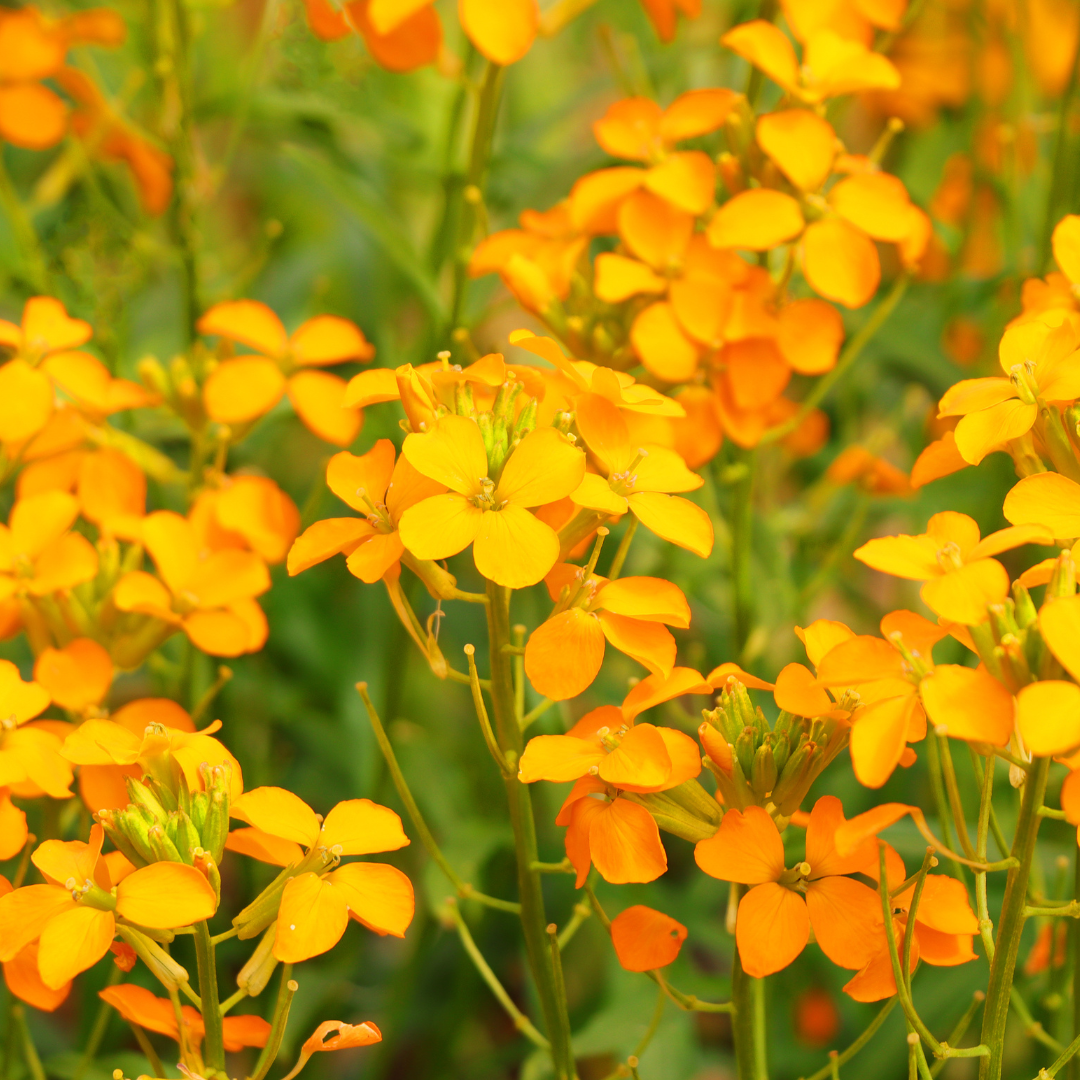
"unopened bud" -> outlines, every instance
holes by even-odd
[[[129,926],[120,924],[116,929],[123,941],[130,945],[155,977],[168,989],[175,990],[180,984],[189,982],[189,974],[185,969],[154,941],[144,933]]]
[[[268,926],[256,948],[237,976],[237,987],[246,991],[248,995],[254,997],[259,995],[267,984],[278,962],[272,951],[276,940],[277,920]]]

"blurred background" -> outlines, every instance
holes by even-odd
[[[190,345],[190,315],[176,237],[188,228],[201,262],[197,308],[246,296],[269,303],[290,330],[317,313],[350,317],[377,347],[376,366],[426,363],[450,343],[447,309],[455,223],[462,210],[469,101],[457,80],[431,67],[400,75],[380,68],[355,35],[327,44],[313,35],[298,0],[191,0],[185,7],[194,65],[190,84],[176,88],[161,49],[164,0],[116,0],[129,34],[120,49],[75,48],[68,62],[91,75],[136,131],[174,155],[178,199],[160,216],[144,213],[130,169],[71,140],[46,153],[3,145],[0,315],[17,321],[25,297],[46,290],[95,327],[94,348],[116,374],[133,378],[147,355],[166,362]],[[1048,271],[1048,226],[1077,203],[1077,131],[1071,111],[1080,5],[1070,0],[914,0],[906,29],[886,44],[906,80],[902,93],[840,100],[828,115],[852,152],[868,152],[891,115],[906,122],[884,159],[934,221],[938,254],[864,353],[823,402],[829,432],[807,457],[775,445],[763,451],[754,501],[752,633],[739,651],[732,624],[730,503],[741,452],[726,442],[693,497],[713,515],[718,543],[707,561],[639,533],[626,572],[669,576],[691,599],[692,629],[677,632],[680,662],[704,672],[730,659],[769,679],[789,660],[805,660],[793,627],[824,617],[873,633],[883,612],[916,604],[917,586],[867,571],[850,552],[871,535],[923,531],[928,516],[944,507],[971,513],[985,533],[1006,524],[999,511],[1012,471],[1003,455],[920,489],[881,493],[828,474],[841,450],[859,445],[905,472],[938,428],[933,404],[959,378],[994,373],[1000,328],[1018,311],[1022,280]],[[235,674],[214,705],[248,785],[284,784],[324,814],[337,800],[361,796],[401,809],[353,684],[366,679],[423,813],[460,876],[496,897],[514,894],[513,852],[499,780],[488,759],[466,687],[436,680],[401,628],[381,586],[364,586],[337,558],[290,579],[279,566],[265,603],[271,634],[262,652],[229,663]],[[375,1020],[385,1041],[366,1052],[317,1055],[307,1075],[420,1080],[536,1078],[544,1074],[467,958],[442,909],[452,888],[417,842],[389,858],[417,883],[418,915],[403,942],[351,929],[341,948],[302,964],[282,1064],[320,1019]],[[614,100],[636,93],[667,103],[691,87],[746,87],[748,65],[718,44],[726,28],[759,14],[758,4],[710,0],[664,45],[637,0],[599,0],[556,38],[542,41],[507,71],[486,192],[491,230],[512,226],[521,210],[553,206],[582,173],[609,163],[590,128]],[[582,1080],[606,1078],[645,1033],[656,1005],[653,984],[620,968],[596,918],[587,919],[563,955]],[[770,1065],[777,1080],[809,1075],[860,1032],[875,1012],[840,993],[847,976],[811,946],[784,976],[769,979]],[[671,869],[651,886],[599,887],[609,914],[645,902],[684,922],[690,935],[670,979],[687,993],[726,999],[733,942],[723,929],[728,887],[696,871],[690,844],[665,835]],[[329,451],[283,404],[233,455],[229,465],[271,475],[300,506],[304,524],[345,511],[323,482]],[[668,1007],[640,1066],[647,1080],[719,1080],[733,1075],[729,1018]],[[99,965],[58,1013],[31,1019],[49,1076],[76,1080],[78,1054],[107,973]],[[534,323],[492,275],[469,285],[463,321],[479,348],[525,362],[506,334]],[[518,927],[510,916],[466,902],[463,910],[483,953],[516,1000],[530,1003]],[[946,1031],[986,977],[981,963],[915,979],[917,1007]],[[581,699],[548,711],[532,732],[560,732],[594,705],[620,702],[639,668],[611,649],[602,676]],[[899,1014],[843,1075],[885,1079],[906,1074]],[[114,1015],[100,1057],[80,1080],[149,1071],[124,1024]],[[159,663],[114,685],[113,704],[174,686],[182,658],[175,641]],[[233,857],[224,864],[224,905],[232,915],[272,876],[270,868]],[[543,859],[562,859],[562,832],[553,823],[564,788],[537,784],[534,796]],[[448,658],[485,635],[478,611],[449,604],[439,642]],[[839,794],[850,816],[871,804],[843,756],[811,792]],[[1045,822],[1039,869],[1050,889],[1075,841],[1062,822]],[[401,434],[394,404],[369,409],[353,453]],[[134,434],[179,455],[184,439],[165,416],[140,409]],[[932,804],[921,761],[873,797]],[[448,46],[475,77],[481,60],[459,31],[453,4],[439,0]],[[1039,1020],[1055,1031],[1055,969],[1032,975]],[[564,926],[577,898],[566,876],[546,880],[550,916]],[[534,625],[548,609],[543,587],[516,596],[514,619]],[[662,707],[662,720],[693,734],[704,699]],[[190,93],[191,128],[178,132],[169,109],[172,93]],[[37,261],[29,257],[12,200],[21,201],[38,239]],[[895,842],[911,869],[923,850],[918,834],[897,829]],[[1031,1075],[1026,1040],[1016,1038],[1007,1075]],[[479,587],[468,555],[451,563],[462,589]],[[22,639],[3,648],[29,678],[32,659]],[[9,1037],[2,1056],[8,1080],[25,1074]],[[221,947],[228,980],[247,951]],[[213,682],[211,661],[199,656],[196,689]],[[434,604],[416,582],[412,602],[423,618]],[[974,1076],[974,1062],[951,1061],[948,1078]],[[967,754],[955,754],[962,785],[972,786]],[[169,506],[172,491],[152,490],[151,505]],[[873,306],[847,315],[850,334]]]

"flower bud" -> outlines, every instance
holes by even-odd
[[[200,831],[201,845],[215,862],[219,864],[224,852],[229,829],[229,801],[227,793],[220,790],[209,792],[206,818]]]
[[[1046,599],[1057,598],[1074,595],[1076,591],[1076,572],[1071,550],[1067,549],[1061,552],[1046,592]]]
[[[788,760],[783,773],[772,792],[772,800],[782,816],[789,817],[800,806],[810,785],[820,770],[817,760],[817,744],[807,739]]]
[[[776,784],[777,776],[777,770],[774,758],[772,745],[773,737],[769,734],[758,748],[754,755],[751,778],[751,785],[759,799],[763,800],[770,796]]]
[[[742,729],[735,742],[735,754],[745,777],[750,777],[752,773],[753,761],[756,748],[755,743],[755,733],[753,727],[747,726]]]
[[[1022,629],[1027,629],[1037,622],[1037,611],[1026,587],[1015,581],[1012,585],[1012,595],[1014,604],[1015,616],[1018,626]]]
[[[163,827],[159,825],[151,825],[147,831],[147,838],[154,857],[153,861],[161,861],[184,862],[175,843],[168,835]]]
[[[298,863],[288,866],[244,909],[231,922],[238,930],[238,937],[243,940],[254,937],[261,933],[276,919],[283,892],[289,880],[306,872],[321,872],[337,861],[338,856],[324,848],[314,848]]]
[[[259,995],[267,984],[278,962],[272,953],[276,938],[277,924],[276,920],[268,926],[256,948],[238,974],[236,980],[238,988],[245,990],[249,996],[254,997]]]
[[[149,845],[136,845],[123,829],[120,819],[124,811],[110,810],[101,810],[95,816],[96,821],[101,824],[110,841],[137,869],[146,866],[152,860]]]
[[[715,824],[706,822],[681,806],[669,797],[669,792],[660,793],[638,794],[625,792],[624,797],[644,807],[654,819],[659,828],[694,843],[715,835],[719,825],[719,820]]]
[[[697,780],[691,779],[663,792],[670,800],[708,824],[718,827],[722,819],[723,812],[716,800]]]
[[[189,816],[180,809],[169,814],[165,826],[166,834],[175,846],[183,862],[192,864],[195,850],[201,848],[201,838]]]
[[[143,810],[155,822],[162,823],[166,820],[167,812],[150,788],[141,781],[131,777],[126,777],[125,781],[130,802],[135,806]]]
[[[192,852],[192,865],[206,877],[214,890],[218,903],[220,903],[221,891],[221,878],[217,864],[203,848],[196,846]]]
[[[712,764],[730,778],[732,774],[732,765],[733,749],[722,734],[708,720],[700,725],[698,732],[701,743]],[[709,717],[709,713],[703,712],[704,716]]]

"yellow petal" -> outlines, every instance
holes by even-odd
[[[209,416],[218,422],[230,424],[243,423],[253,420],[267,412],[281,399],[286,387],[286,380],[275,362],[263,357],[243,356],[224,361],[210,375],[203,389],[204,402]]]
[[[805,666],[793,662],[781,670],[777,678],[774,696],[778,707],[796,715],[810,718],[820,716],[833,711],[836,706],[825,689]]]
[[[1008,690],[982,668],[974,669],[957,665],[939,665],[920,684],[920,695],[930,720],[936,725],[946,728],[948,735],[955,738],[972,740],[1004,746],[1013,732],[1014,714],[1014,700]]]
[[[966,462],[978,465],[988,453],[998,449],[1004,449],[1009,440],[1020,437],[1030,430],[1037,416],[1037,406],[1014,399],[991,406],[986,409],[972,412],[962,417],[955,430],[956,447]]]
[[[372,534],[374,528],[363,518],[334,518],[315,522],[293,543],[289,551],[287,566],[290,577],[337,554],[353,549],[358,542]]]
[[[1055,540],[1080,536],[1080,484],[1055,472],[1045,472],[1024,478],[1011,489],[1004,501],[1003,512],[1006,519],[1015,525],[1036,524],[1048,527]]]
[[[535,429],[524,437],[507,461],[495,492],[496,506],[509,499],[514,505],[529,508],[556,501],[568,495],[578,487],[584,475],[586,462],[584,453],[553,427]]]
[[[1009,591],[1009,577],[1003,566],[994,559],[981,559],[925,583],[920,592],[921,598],[936,614],[951,621],[971,625],[985,620],[987,605],[1004,603]]]
[[[874,243],[864,234],[846,221],[839,219],[825,219],[811,224],[806,230],[802,244],[803,271],[808,282],[819,295],[852,308],[861,307],[873,297],[880,280],[880,264]]]
[[[559,558],[559,540],[554,530],[521,506],[511,503],[498,511],[483,511],[473,544],[473,557],[478,571],[486,578],[511,589],[525,588],[542,580]]]
[[[637,355],[647,370],[665,382],[682,382],[691,378],[697,369],[701,350],[683,331],[672,303],[660,302],[651,305],[638,314],[631,327],[631,342]]]
[[[283,356],[288,344],[286,331],[277,315],[266,305],[258,301],[239,300],[220,303],[210,308],[197,322],[197,329],[200,334],[221,336],[241,343],[272,356]]]
[[[88,719],[68,736],[63,745],[62,752],[67,760],[80,765],[132,764],[138,759],[141,743],[141,736],[135,734],[122,725],[111,721],[95,719]]]
[[[476,422],[462,416],[448,415],[440,419],[430,431],[410,434],[404,441],[402,453],[419,472],[461,494],[474,495],[480,493],[480,480],[488,475],[488,464],[482,436]]]
[[[802,299],[786,304],[780,312],[778,346],[788,364],[796,371],[802,374],[813,375],[825,373],[835,366],[844,337],[843,319],[832,305],[816,299]]]
[[[360,855],[401,849],[410,843],[403,830],[400,817],[392,810],[366,799],[344,800],[335,805],[323,822],[319,843],[329,848],[341,846],[343,855]]]
[[[661,293],[667,290],[667,281],[656,274],[644,263],[613,253],[601,253],[595,260],[594,291],[597,297],[607,303],[619,303],[641,293]]]
[[[1046,644],[1055,657],[1075,679],[1080,679],[1080,596],[1069,596],[1051,600],[1043,605],[1039,613],[1039,628]]]
[[[444,559],[456,554],[473,542],[482,526],[483,512],[464,496],[453,491],[425,499],[406,510],[402,515],[399,525],[399,534],[402,542],[412,554],[421,559]]]
[[[54,391],[48,377],[19,358],[15,358],[0,367],[0,442],[11,443],[21,442],[35,435],[44,428],[53,410]]]
[[[681,210],[697,215],[703,214],[713,203],[715,194],[715,167],[708,155],[701,151],[687,151],[668,155],[663,162],[648,170],[645,181],[645,188]]]
[[[349,916],[377,934],[403,937],[412,920],[415,908],[413,887],[408,877],[395,867],[381,863],[355,862],[333,871],[328,877],[347,903]]]
[[[344,406],[364,408],[371,405],[400,399],[400,392],[395,371],[389,368],[378,368],[359,373],[348,382],[343,402]]]
[[[635,492],[627,498],[631,509],[640,522],[657,535],[704,558],[708,557],[712,550],[714,539],[712,522],[707,513],[695,504],[677,496],[653,492]]]
[[[1051,545],[1053,538],[1051,532],[1040,524],[1024,524],[998,530],[984,538],[973,548],[965,554],[965,558],[970,561],[986,557],[990,557],[1029,543],[1044,545]]]
[[[1075,683],[1058,680],[1047,680],[1033,683],[1021,688],[1016,698],[1016,725],[1027,749],[1034,755],[1045,756],[1064,754],[1080,745],[1080,688]]]
[[[601,511],[613,515],[621,515],[625,513],[628,505],[625,497],[616,494],[611,489],[608,480],[594,473],[586,473],[577,489],[569,496],[576,505]]]
[[[1053,251],[1056,262],[1072,283],[1080,282],[1080,215],[1066,215],[1055,227],[1052,238]]]
[[[721,40],[721,44],[742,56],[785,89],[794,89],[798,83],[799,63],[791,42],[778,27],[763,19],[757,19],[740,25],[727,32]]]
[[[338,376],[327,372],[307,370],[297,373],[288,380],[287,389],[289,397],[297,414],[305,425],[320,438],[337,446],[349,446],[355,439],[363,426],[363,414],[360,410],[344,406],[346,382]]]
[[[655,727],[649,724],[638,724],[630,729],[623,737],[618,747],[603,757],[599,764],[599,777],[607,783],[629,790],[655,790],[667,781],[671,772],[671,762],[664,741]]]
[[[910,580],[923,581],[940,576],[942,571],[936,555],[940,545],[928,535],[917,536],[900,535],[872,539],[854,552],[854,557],[873,569]]]
[[[714,247],[764,251],[794,238],[802,232],[805,224],[798,202],[790,196],[772,189],[758,188],[739,193],[722,206],[710,222],[707,232],[708,240]]]
[[[338,890],[329,878],[309,872],[290,879],[283,892],[278,918],[278,927],[273,952],[278,961],[289,963],[299,962],[328,951],[340,940],[348,924],[348,901],[344,892]]]
[[[0,715],[13,719],[17,725],[22,724],[41,713],[48,706],[50,694],[37,681],[23,682],[18,669],[11,661],[0,660]]]
[[[370,361],[375,355],[375,349],[356,325],[349,320],[335,316],[323,315],[307,320],[292,334],[289,344],[291,352],[300,364],[321,365],[338,363],[348,360]]]
[[[173,929],[211,918],[217,909],[217,900],[214,890],[204,875],[194,867],[179,863],[159,862],[137,870],[124,878],[117,887],[117,913],[133,923],[153,929]]]
[[[855,775],[862,785],[872,788],[880,788],[888,779],[899,763],[906,744],[906,735],[912,715],[920,707],[914,694],[878,701],[857,710],[852,719],[850,750]]]
[[[282,788],[266,786],[257,788],[245,793],[230,809],[230,815],[270,834],[294,841],[310,848],[317,843],[320,831],[320,824],[315,814],[307,804],[292,792]]]
[[[938,417],[961,415],[988,408],[1017,397],[1016,390],[1011,380],[997,377],[960,380],[947,390],[939,402]]]
[[[19,500],[12,510],[9,520],[11,531],[11,543],[15,552],[34,558],[63,536],[75,521],[79,511],[78,501],[70,493],[58,491],[48,491]]]
[[[256,828],[232,829],[228,835],[225,846],[227,851],[233,851],[273,865],[284,866],[297,863],[303,858],[303,851],[299,844],[270,834]]]
[[[47,884],[22,886],[0,897],[0,962],[8,962],[28,944],[39,937],[44,926],[61,913],[76,908],[75,902],[66,888]]]
[[[459,16],[462,27],[476,48],[493,63],[506,66],[521,59],[530,49],[537,32],[539,21],[539,11],[536,0],[459,0]]]
[[[662,622],[685,629],[689,626],[690,609],[682,590],[672,583],[662,578],[644,577],[628,577],[605,583],[597,594],[594,607],[639,620]]]
[[[897,242],[905,238],[910,228],[910,200],[906,189],[900,179],[883,172],[860,173],[841,181],[829,192],[829,200],[839,215],[875,240]]]
[[[526,673],[536,692],[557,701],[576,697],[591,685],[600,670],[605,650],[604,635],[595,616],[576,607],[551,617],[534,630],[527,643],[524,660]]]
[[[829,175],[837,147],[837,137],[831,125],[812,111],[803,109],[791,109],[764,114],[757,122],[756,135],[758,143],[791,182],[804,191],[816,191]]]
[[[55,916],[43,928],[39,943],[38,964],[42,981],[48,988],[57,989],[96,963],[107,952],[115,933],[115,921],[112,913],[83,906],[77,906]]]
[[[567,782],[585,775],[606,756],[606,752],[598,742],[566,735],[541,735],[530,739],[519,761],[519,780],[525,784],[545,780],[553,782]]]
[[[398,532],[388,534],[374,533],[366,537],[348,556],[346,563],[349,572],[366,583],[372,584],[378,581],[399,561],[405,550],[404,545]]]

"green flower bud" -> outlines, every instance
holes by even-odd
[[[136,953],[156,978],[168,989],[175,990],[180,984],[189,982],[189,973],[144,932],[127,925],[119,924],[116,929],[119,935]]]
[[[751,785],[759,798],[763,800],[771,794],[776,784],[777,776],[777,770],[774,758],[772,744],[772,734],[765,735],[765,740],[755,753],[752,766]]]
[[[147,831],[148,842],[154,855],[154,861],[170,861],[180,863],[185,861],[181,856],[176,844],[168,835],[163,827],[159,825],[152,825]]]
[[[268,926],[256,948],[238,974],[236,982],[239,989],[243,989],[252,997],[258,996],[266,986],[278,962],[272,953],[276,938],[277,924],[276,920]]]

